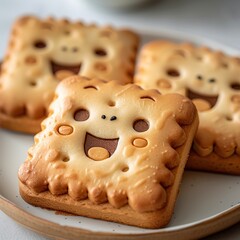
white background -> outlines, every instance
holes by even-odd
[[[51,15],[57,17],[66,17],[70,19],[80,19],[87,23],[110,24],[116,26],[130,27],[136,29],[146,29],[153,32],[170,30],[203,37],[211,39],[234,48],[240,49],[240,1],[236,0],[230,0],[226,1],[218,0],[161,0],[153,2],[147,6],[136,8],[129,10],[117,10],[91,4],[91,0],[27,0],[23,1],[17,0],[0,0],[0,31],[1,35],[0,42],[0,58],[4,55],[11,26],[14,20],[21,15],[31,14],[43,17]],[[38,240],[42,240],[46,239],[35,233],[22,227],[9,218],[4,213],[0,212],[0,240],[21,240],[25,239]],[[235,240],[240,239],[240,223],[229,229],[210,237],[206,238],[207,240],[224,239],[230,239]]]

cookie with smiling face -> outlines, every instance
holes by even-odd
[[[218,172],[234,174],[240,174],[240,132],[236,130],[239,129],[240,119],[240,60],[212,50],[204,47],[197,47],[190,44],[178,44],[162,41],[155,41],[144,46],[141,51],[137,72],[135,78],[135,82],[146,89],[151,88],[159,89],[161,93],[177,92],[186,96],[192,100],[196,106],[199,112],[200,124],[193,146],[187,166],[192,169],[204,170]]]
[[[198,124],[197,112],[191,101],[178,94],[170,94],[163,96],[154,90],[146,91],[135,85],[131,84],[123,86],[114,81],[106,82],[96,79],[84,79],[80,77],[71,77],[58,84],[55,98],[50,108],[50,116],[42,122],[42,131],[35,136],[35,144],[29,151],[28,158],[19,170],[20,192],[23,198],[31,204],[81,215],[150,228],[156,228],[166,225],[170,220],[173,210],[187,157]]]
[[[3,127],[24,132],[35,133],[40,130],[40,123],[47,114],[47,109],[53,97],[55,88],[60,81],[65,78],[72,75],[79,75],[91,77],[98,77],[107,80],[114,80],[124,84],[132,82],[135,58],[138,44],[138,38],[136,34],[128,30],[118,30],[111,27],[98,27],[94,25],[85,25],[80,22],[70,22],[66,20],[55,20],[50,18],[45,20],[41,20],[34,17],[23,17],[14,24],[7,53],[4,59],[0,79],[0,125]]]

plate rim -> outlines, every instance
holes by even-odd
[[[177,240],[184,239],[204,237],[217,232],[223,230],[240,221],[240,203],[223,211],[202,220],[173,227],[170,229],[164,228],[158,229],[162,231],[147,233],[125,233],[103,232],[93,231],[77,227],[63,225],[44,219],[29,212],[12,202],[0,194],[0,210],[17,222],[26,227],[44,236],[56,239],[79,239],[81,233],[81,239],[89,239],[93,237],[96,237],[100,239],[112,239],[113,236],[116,239],[122,239],[128,237],[128,239],[135,239],[144,237],[148,237],[148,239],[154,239],[160,236],[162,240],[171,240],[175,239],[173,235],[177,235]],[[177,39],[184,42],[189,42],[212,48],[216,50],[221,50],[231,55],[240,56],[240,49],[238,49],[217,41],[213,40],[197,35],[181,31],[170,30],[162,29],[158,31],[151,29],[143,29],[134,27],[132,29],[140,35],[140,41],[142,36],[154,36],[158,39]],[[38,230],[45,227],[48,225],[48,229],[55,233],[49,235],[49,232]],[[64,231],[68,233],[64,237],[63,235]],[[64,229],[65,230],[60,232],[59,229]],[[28,217],[29,221],[25,221]],[[59,231],[60,235],[56,235]],[[230,221],[226,221],[227,218]]]
[[[54,237],[54,239],[68,239],[70,240],[79,238],[81,233],[81,239],[89,239],[89,237],[97,237],[100,239],[106,239],[106,237],[113,237],[116,239],[124,239],[128,236],[128,239],[135,239],[144,237],[148,237],[148,239],[154,239],[160,236],[162,240],[185,239],[204,237],[217,232],[223,230],[240,221],[240,203],[224,211],[202,220],[187,224],[181,225],[181,227],[174,227],[175,229],[170,230],[162,228],[162,232],[140,233],[123,233],[103,232],[87,230],[82,228],[75,227],[64,225],[47,220],[28,212],[4,197],[0,194],[0,209],[7,215],[17,222],[26,227],[36,232],[48,237]],[[48,226],[48,232],[40,230],[45,227]],[[172,238],[174,234],[177,238]],[[202,231],[203,229],[208,230],[206,231]]]

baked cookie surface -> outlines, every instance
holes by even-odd
[[[114,81],[106,82],[96,79],[87,79],[73,76],[61,82],[57,87],[55,98],[50,107],[50,115],[42,122],[42,131],[35,136],[35,144],[29,151],[28,158],[19,170],[20,192],[23,198],[28,202],[34,205],[65,211],[80,215],[114,221],[142,227],[155,228],[162,227],[170,221],[188,154],[198,123],[197,112],[193,104],[186,98],[178,94],[169,94],[162,96],[155,90],[144,90],[134,84],[121,85]]]
[[[100,27],[93,25],[86,25],[80,22],[70,22],[66,20],[57,20],[50,18],[45,20],[41,20],[35,17],[23,17],[17,20],[13,27],[7,52],[2,65],[2,71],[0,77],[0,126],[14,130],[32,133],[37,133],[40,129],[40,123],[47,114],[47,109],[53,97],[54,91],[60,80],[72,75],[80,75],[90,77],[98,77],[107,80],[114,80],[124,84],[132,82],[133,74],[135,63],[135,57],[138,45],[138,36],[130,30],[120,30],[109,27]]]
[[[146,89],[151,88],[157,88],[161,93],[177,92],[186,96],[192,100],[196,106],[199,112],[200,123],[198,131],[194,141],[192,153],[188,162],[188,168],[227,173],[240,174],[240,131],[238,131],[240,124],[240,59],[228,56],[220,52],[214,51],[204,47],[197,47],[190,44],[179,44],[163,41],[155,41],[144,46],[141,51],[136,75],[135,76],[135,82]]]

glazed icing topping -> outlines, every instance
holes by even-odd
[[[114,80],[124,84],[132,82],[133,76],[135,57],[138,44],[138,38],[136,34],[128,30],[118,30],[111,27],[98,27],[94,25],[85,25],[80,22],[70,22],[66,20],[57,20],[50,18],[45,20],[41,20],[35,17],[23,17],[16,22],[13,28],[9,45],[8,50],[3,62],[0,80],[0,111],[13,117],[27,116],[33,119],[37,119],[45,116],[48,107],[53,97],[55,88],[60,81],[67,77],[74,75],[78,75],[90,77],[98,77],[107,80]]]
[[[161,93],[178,92],[192,99],[199,112],[200,124],[199,129],[194,142],[194,150],[201,156],[206,156],[213,152],[213,151],[222,157],[228,157],[234,154],[240,154],[240,131],[238,131],[240,122],[240,59],[228,56],[220,52],[214,51],[204,47],[197,47],[190,44],[179,44],[163,41],[156,41],[147,44],[142,48],[134,82],[146,89],[157,88]]]
[[[109,201],[111,205],[117,208],[121,207],[128,203],[134,210],[142,212],[152,211],[163,208],[166,204],[166,189],[174,183],[173,169],[179,165],[180,157],[175,148],[183,145],[186,140],[186,135],[182,126],[192,124],[197,112],[191,101],[178,94],[167,94],[163,96],[154,90],[144,90],[134,84],[121,85],[114,81],[106,82],[96,79],[90,79],[74,76],[63,81],[58,85],[55,98],[50,107],[50,115],[42,124],[42,131],[35,136],[35,144],[29,151],[28,158],[19,170],[19,179],[35,192],[40,192],[48,190],[55,195],[68,193],[73,199],[78,200],[88,198],[93,202],[97,204]]]

